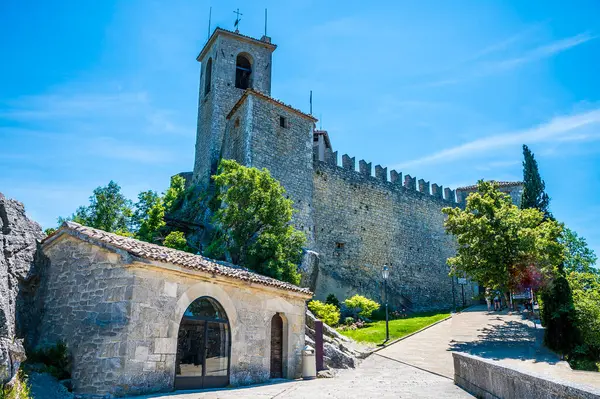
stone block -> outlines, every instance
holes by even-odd
[[[154,338],[154,354],[176,354],[177,347],[177,343],[176,339],[172,338]]]
[[[164,288],[163,292],[165,296],[174,297],[178,296],[177,295],[177,290],[178,284],[174,282],[170,282],[166,281],[164,283]]]

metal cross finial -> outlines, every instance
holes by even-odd
[[[243,15],[243,14],[239,12],[239,8],[235,10],[237,11],[233,11],[236,15],[236,19],[234,25],[235,29],[236,27],[236,32],[240,31],[239,30],[239,22],[241,21],[240,16]]]

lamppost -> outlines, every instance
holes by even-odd
[[[389,275],[389,270],[387,264],[384,264],[382,271],[382,275],[384,282],[384,292],[385,304],[386,326],[386,339],[384,343],[389,341],[389,327],[388,306],[387,284],[387,282]]]

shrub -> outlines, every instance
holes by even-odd
[[[354,318],[352,317],[346,317],[344,320],[344,324],[348,326],[353,324],[354,322]]]
[[[600,275],[592,273],[571,272],[567,275],[567,279],[572,292],[576,318],[576,326],[580,332],[583,344],[576,347],[568,357],[569,362],[574,369],[589,370],[597,371],[600,364],[600,305]]]
[[[324,303],[317,300],[313,300],[308,303],[308,307],[315,315],[318,318],[326,324],[333,327],[337,326],[339,322],[340,318],[340,312],[338,308],[333,305]]]
[[[190,252],[190,248],[189,247],[184,233],[180,231],[173,231],[167,235],[164,240],[163,243],[164,246],[167,247],[183,251]]]
[[[18,370],[18,371],[12,387],[4,386],[0,386],[0,399],[32,399],[31,395],[30,388],[27,378],[22,368]]]
[[[545,327],[544,344],[552,350],[564,355],[571,353],[576,347],[582,343],[580,332],[576,325],[576,314],[571,291],[569,284],[563,272],[559,272],[553,281],[542,291],[541,298],[543,303],[543,307],[541,311],[541,320]]]
[[[325,303],[330,304],[336,306],[339,310],[340,306],[340,302],[336,296],[332,293],[327,296]]]
[[[345,300],[344,302],[347,307],[351,309],[356,309],[358,312],[358,316],[365,318],[370,318],[373,311],[377,310],[381,307],[377,302],[360,295],[354,295],[354,296]]]
[[[41,349],[35,350],[28,354],[27,363],[41,363],[45,365],[44,371],[49,373],[59,380],[70,378],[70,370],[71,364],[66,344],[63,342],[59,342],[55,345],[46,347]]]

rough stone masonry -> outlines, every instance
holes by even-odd
[[[193,173],[193,183],[203,189],[210,186],[210,175],[214,173],[219,159],[233,159],[247,166],[266,168],[285,188],[297,211],[293,220],[296,227],[306,234],[310,265],[303,265],[303,282],[309,285],[319,300],[332,293],[342,300],[353,294],[365,295],[380,302],[384,301],[381,271],[384,264],[390,265],[389,300],[392,308],[404,307],[410,310],[439,309],[470,302],[477,290],[476,284],[459,285],[456,278],[449,277],[446,259],[455,253],[454,241],[444,233],[442,207],[457,206],[455,191],[408,175],[402,181],[402,173],[376,165],[374,172],[371,163],[361,160],[356,167],[356,158],[344,155],[340,166],[326,131],[315,130],[316,118],[270,97],[272,55],[276,48],[269,37],[258,39],[217,28],[196,59],[202,63],[200,82],[195,166]]]
[[[26,217],[23,204],[14,200],[7,198],[0,192],[0,384],[9,381],[14,375],[18,369],[20,362],[24,360],[23,340],[32,330],[29,326],[34,315],[34,292],[37,286],[38,279],[35,267],[38,246],[44,235],[39,225]]]

